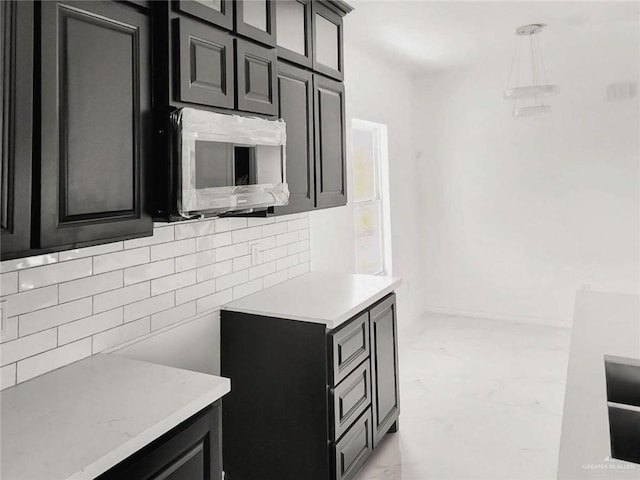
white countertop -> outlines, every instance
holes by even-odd
[[[640,358],[640,312],[638,296],[590,291],[582,291],[577,293],[568,368],[558,468],[558,480],[578,480],[594,479],[607,480],[640,478],[640,465],[611,458],[604,358],[604,354]]]
[[[221,309],[239,312],[302,321],[325,324],[328,329],[335,328],[361,311],[394,290],[401,283],[401,279],[396,277],[338,273],[313,271],[224,305]]]
[[[125,358],[115,355],[99,354],[69,365],[5,390],[1,394],[1,480],[32,480],[93,479],[230,391],[230,379]]]

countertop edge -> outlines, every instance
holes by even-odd
[[[115,449],[71,476],[66,480],[92,480],[131,456],[180,424],[221,398],[231,390],[230,380],[225,378],[226,382],[194,400],[161,421]]]

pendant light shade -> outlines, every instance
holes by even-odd
[[[544,24],[531,24],[517,28],[515,33],[518,38],[516,44],[506,89],[503,94],[506,99],[515,100],[513,115],[517,117],[530,116],[551,112],[551,107],[545,103],[544,98],[557,93],[557,86],[548,83],[546,77],[546,71],[537,35],[543,30]]]

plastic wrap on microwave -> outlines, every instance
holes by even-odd
[[[185,217],[192,217],[200,213],[214,213],[221,214],[225,212],[286,205],[289,199],[289,192],[286,180],[286,160],[285,156],[286,136],[286,123],[282,120],[271,120],[210,112],[188,108],[183,108],[172,113],[172,120],[180,168],[178,192],[178,212]],[[277,180],[271,178],[256,184],[220,186],[208,188],[196,188],[196,144],[199,141],[256,146],[280,146],[279,168],[282,173]]]

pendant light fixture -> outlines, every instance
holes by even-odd
[[[551,107],[545,103],[545,97],[555,94],[558,87],[547,82],[545,65],[542,56],[537,34],[541,32],[545,24],[531,24],[518,27],[514,33],[518,37],[511,65],[507,87],[504,92],[504,98],[516,100],[512,115],[517,117],[537,115],[550,112]]]

